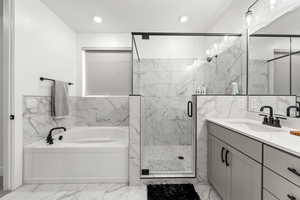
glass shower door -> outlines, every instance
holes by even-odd
[[[192,112],[192,101],[191,97],[173,97],[169,98],[159,97],[142,97],[143,104],[142,125],[142,174],[148,176],[166,176],[171,177],[175,176],[180,177],[193,177],[194,173],[195,159],[194,154],[195,150],[194,145]]]
[[[182,59],[152,58],[148,59],[134,60],[134,66],[133,70],[134,76],[134,93],[142,95],[141,128],[141,165],[142,175],[146,177],[195,177],[195,144],[194,123],[192,114],[193,110],[192,105],[193,83],[194,70],[189,70],[191,65],[195,62],[194,59]]]

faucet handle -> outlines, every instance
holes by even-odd
[[[279,119],[286,120],[288,119],[286,117],[276,116],[275,118],[279,120]]]
[[[287,120],[287,118],[282,117],[278,116],[274,117],[276,118],[274,121],[274,127],[281,128],[282,127],[280,121],[280,119]]]
[[[268,116],[267,114],[259,114],[259,116],[269,117]]]
[[[263,116],[264,117],[263,122],[263,124],[269,124],[269,122],[268,115],[266,114],[259,114],[259,116]]]

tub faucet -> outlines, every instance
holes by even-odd
[[[61,129],[65,131],[68,130],[64,127],[55,127],[57,128],[52,128],[49,132],[48,137],[47,135],[46,142],[51,145],[52,145],[54,140],[52,136],[52,132],[56,130],[60,130]]]

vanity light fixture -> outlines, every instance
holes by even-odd
[[[187,16],[180,16],[179,20],[181,24],[182,23],[186,23],[189,19],[189,17]]]
[[[103,19],[102,18],[98,16],[94,16],[93,19],[94,22],[97,23],[102,23],[103,21]]]
[[[253,17],[253,13],[252,9],[259,1],[260,0],[255,0],[248,8],[247,12],[245,13],[245,17],[247,25],[247,27],[249,27],[252,21]],[[271,1],[273,0],[269,0]]]
[[[250,25],[253,17],[253,11],[252,10],[248,10],[245,15],[247,24],[248,27]]]

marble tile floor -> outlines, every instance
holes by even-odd
[[[33,184],[29,185],[25,185],[21,187],[15,191],[1,198],[0,200],[147,200],[147,195],[146,186],[139,186],[135,187],[119,184]],[[203,183],[203,184],[200,183],[194,186],[199,195],[202,200],[221,200],[211,187],[207,184]]]

